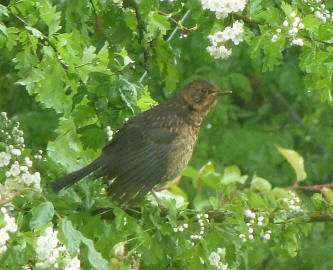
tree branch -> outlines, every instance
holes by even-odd
[[[190,28],[183,26],[182,21],[178,21],[171,17],[171,14],[169,14],[160,10],[158,10],[158,13],[165,16],[170,20],[177,25],[177,27],[181,29],[182,33],[187,34],[187,33],[191,33],[197,30],[198,29],[197,25],[193,27]]]
[[[288,190],[293,189],[298,189],[307,190],[320,191],[323,189],[321,188],[328,187],[332,187],[333,189],[333,182],[331,183],[315,185],[299,185],[297,184],[290,186],[284,188]]]

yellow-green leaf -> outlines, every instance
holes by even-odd
[[[271,190],[271,185],[266,179],[259,177],[255,175],[251,182],[251,188],[262,192],[264,191]]]
[[[322,192],[325,196],[328,201],[333,202],[333,190],[329,188],[325,187],[322,189]]]
[[[296,173],[296,177],[297,181],[303,181],[306,177],[307,175],[304,169],[304,160],[302,156],[297,152],[291,149],[281,148],[283,147],[277,146],[276,146],[278,150],[287,160],[291,166],[292,166]]]

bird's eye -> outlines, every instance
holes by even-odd
[[[205,88],[201,89],[201,91],[202,94],[207,94],[208,92],[209,91]]]

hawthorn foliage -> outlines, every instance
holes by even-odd
[[[332,55],[333,29],[332,15],[333,1],[292,0],[280,1],[255,0],[233,1],[245,6],[221,16],[214,12],[222,7],[207,8],[213,1],[188,0],[184,1],[128,0],[121,1],[89,0],[54,1],[50,0],[3,0],[0,5],[0,108],[2,112],[0,120],[0,265],[6,269],[183,269],[332,269],[333,228],[331,224],[333,216],[332,168],[330,156],[333,150],[332,87],[333,59]],[[232,91],[233,95],[222,100],[204,122],[191,163],[183,172],[180,183],[171,182],[159,194],[169,210],[161,210],[149,195],[133,209],[120,209],[109,199],[102,181],[84,181],[58,194],[52,192],[49,184],[56,178],[85,165],[99,155],[112,131],[116,132],[128,118],[150,108],[170,96],[187,82],[198,77],[207,78]],[[238,27],[237,38],[228,32],[233,25]],[[226,48],[218,51],[219,46]]]

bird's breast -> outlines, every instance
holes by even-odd
[[[178,176],[181,172],[187,165],[191,158],[196,140],[197,140],[198,131],[184,122],[173,132],[176,132],[176,135],[174,139],[171,143],[169,147],[169,151],[167,161],[166,172],[164,181],[172,180]]]

